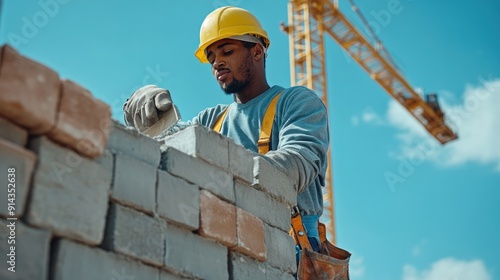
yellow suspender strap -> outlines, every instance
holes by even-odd
[[[277,102],[281,94],[280,92],[272,99],[266,110],[263,120],[261,124],[261,130],[258,142],[258,150],[259,154],[266,154],[269,150],[269,146],[272,128],[274,117],[275,117]]]
[[[275,116],[276,110],[277,102],[281,94],[280,93],[274,97],[269,104],[266,110],[261,126],[261,130],[258,142],[258,150],[259,154],[264,154],[268,152],[273,122]],[[219,133],[221,132],[222,124],[228,112],[229,106],[228,106],[217,120],[213,127],[213,130]]]
[[[222,124],[228,112],[229,106],[227,106],[225,110],[224,110],[222,114],[217,120],[212,129],[218,133],[220,133],[221,132]]]

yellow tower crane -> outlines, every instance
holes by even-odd
[[[337,1],[325,0],[290,0],[288,4],[288,25],[282,24],[282,30],[289,34],[290,52],[291,78],[292,85],[301,85],[313,89],[320,97],[328,108],[328,99],[326,75],[324,33],[328,34],[381,86],[424,126],[426,130],[442,144],[453,140],[458,137],[445,122],[444,115],[438,105],[436,95],[429,95],[426,102],[419,96],[393,64],[384,48],[378,40],[375,48],[339,10]],[[324,213],[330,238],[335,244],[335,227],[331,151],[328,155],[328,166],[324,196]],[[367,22],[362,16],[362,21]]]

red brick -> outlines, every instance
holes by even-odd
[[[109,106],[101,101],[92,97],[89,91],[72,81],[64,80],[62,83],[62,91],[60,103],[58,110],[56,125],[49,133],[49,137],[58,142],[73,149],[82,155],[92,158],[102,155],[108,139],[111,121],[111,110]]]
[[[10,46],[4,45],[0,50],[0,115],[23,127],[27,128],[31,134],[43,134],[50,130],[55,123],[57,108],[60,92],[60,81],[57,73],[43,65],[27,58],[21,55]]]
[[[22,216],[27,202],[31,179],[36,160],[36,155],[32,152],[19,146],[0,138],[0,180],[1,184],[0,193],[0,216],[10,217],[7,205],[8,194],[12,194],[12,192],[8,192],[8,171],[11,167],[15,169],[13,180],[15,195],[15,216],[19,217]]]
[[[237,207],[237,246],[233,249],[256,259],[262,262],[266,260],[266,251],[265,238],[264,225],[262,221],[253,215]]]
[[[200,224],[199,235],[215,240],[228,247],[236,246],[237,242],[236,227],[236,208],[235,206],[220,199],[209,192],[204,190],[200,195]]]

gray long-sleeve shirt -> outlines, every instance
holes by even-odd
[[[320,98],[312,91],[304,87],[293,87],[285,89],[278,86],[273,86],[265,92],[244,104],[234,103],[227,105],[219,105],[203,110],[191,122],[212,128],[227,106],[231,106],[222,125],[221,134],[233,139],[237,143],[254,152],[258,152],[257,143],[259,138],[261,122],[268,106],[273,97],[282,92],[277,104],[276,113],[273,124],[271,139],[271,150],[263,157],[283,171],[293,180],[297,182],[298,190],[297,203],[302,215],[321,215],[323,209],[322,188],[325,182],[325,176],[327,165],[327,152],[329,144],[329,134],[327,110]]]

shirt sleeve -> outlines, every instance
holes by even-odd
[[[197,124],[202,125],[206,127],[212,128],[217,120],[220,116],[223,113],[224,109],[228,107],[228,105],[223,105],[219,104],[217,106],[205,109],[192,119],[191,122],[193,124]]]
[[[282,95],[275,117],[279,131],[277,148],[267,153],[264,157],[265,159],[279,168],[290,177],[297,182],[297,192],[300,193],[307,189],[315,180],[319,179],[319,183],[324,186],[325,177],[327,165],[327,154],[330,140],[329,136],[328,117],[327,110],[320,98],[312,91],[304,87],[293,87],[291,92],[284,96]]]

